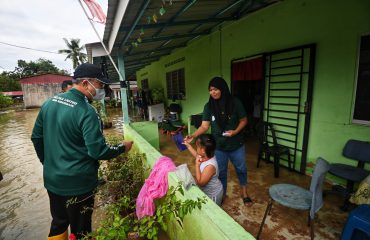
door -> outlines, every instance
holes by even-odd
[[[288,147],[293,161],[294,170],[305,174],[307,158],[307,154],[309,131],[313,84],[315,56],[315,45],[308,45],[299,47],[273,52],[265,54],[265,63],[264,88],[263,119],[267,122],[272,123],[276,131],[278,143]],[[279,164],[287,166],[287,157],[282,156]],[[268,133],[268,138],[272,145],[271,133]]]

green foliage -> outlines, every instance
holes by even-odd
[[[0,92],[16,91],[20,91],[21,90],[21,86],[19,82],[17,77],[12,74],[9,75],[7,72],[4,72],[0,74]]]
[[[155,214],[152,216],[147,216],[139,220],[137,218],[135,221],[133,230],[138,233],[140,237],[145,237],[148,239],[156,239],[160,229],[167,231],[167,226],[165,221],[177,221],[182,227],[183,220],[186,215],[191,213],[194,209],[198,208],[200,210],[203,204],[207,201],[205,197],[203,198],[197,198],[197,200],[192,200],[188,199],[183,201],[177,199],[176,194],[184,195],[184,191],[180,182],[176,187],[171,186],[168,191],[166,196],[162,200],[157,201]]]
[[[13,104],[13,101],[11,97],[5,96],[1,94],[0,95],[0,108],[4,108],[8,107]]]
[[[80,39],[76,39],[72,38],[69,42],[68,39],[64,38],[63,39],[67,47],[67,49],[62,49],[57,52],[62,53],[67,55],[67,56],[65,60],[69,59],[72,61],[74,70],[79,64],[86,62],[87,54],[82,52],[83,51],[85,47],[83,46],[84,45],[80,46]]]
[[[37,59],[39,60],[34,61],[30,61],[28,62],[24,60],[18,60],[18,65],[15,69],[13,73],[14,76],[14,74],[20,78],[27,76],[38,75],[36,74],[52,73],[68,75],[70,74],[65,70],[61,70],[54,65],[52,61],[42,58]]]
[[[170,187],[165,197],[156,201],[156,210],[153,216],[146,216],[139,220],[136,216],[135,211],[136,198],[140,190],[144,183],[144,177],[148,171],[144,164],[145,155],[137,153],[130,152],[107,162],[106,166],[101,167],[99,174],[108,182],[99,188],[98,196],[101,201],[107,200],[104,205],[106,206],[106,217],[102,222],[99,228],[85,237],[85,239],[108,240],[114,240],[127,239],[129,236],[135,238],[158,239],[158,234],[160,230],[168,231],[166,222],[171,221],[177,221],[181,226],[185,216],[191,213],[195,208],[201,209],[202,205],[206,202],[206,198],[198,198],[195,200],[189,200],[183,201],[176,199],[178,194],[184,195],[184,191],[180,182],[176,187]],[[107,136],[107,142],[112,145],[122,142],[122,139],[114,136]],[[113,192],[111,183],[119,183],[113,186]]]

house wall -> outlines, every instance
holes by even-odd
[[[25,108],[36,107],[41,107],[44,102],[49,98],[61,92],[61,84],[59,83],[46,83],[44,84],[22,84],[23,98],[24,102],[24,106]]]
[[[360,35],[366,33],[370,33],[370,1],[365,0],[347,1],[343,0],[333,1],[307,0],[285,0],[233,23],[229,23],[210,34],[194,41],[185,48],[180,49],[168,56],[162,58],[137,72],[138,83],[145,78],[149,78],[149,87],[162,87],[166,90],[165,73],[185,66],[186,94],[186,99],[180,102],[183,108],[182,119],[186,122],[189,115],[202,112],[204,104],[209,97],[207,88],[209,79],[217,75],[222,76],[230,83],[230,63],[232,59],[314,43],[317,45],[310,133],[309,131],[308,162],[313,162],[319,155],[331,162],[344,162],[350,164],[356,164],[342,156],[341,152],[345,143],[349,139],[354,139],[370,141],[370,125],[351,124],[356,73],[356,67]],[[170,66],[166,68],[164,64],[185,56],[185,61]]]

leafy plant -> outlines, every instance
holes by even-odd
[[[5,96],[1,94],[0,95],[0,108],[5,108],[13,104],[13,101],[11,97]]]
[[[101,186],[98,193],[100,201],[102,201],[106,207],[105,212],[106,219],[103,220],[99,228],[94,232],[87,235],[84,239],[109,240],[115,240],[131,238],[138,238],[157,239],[161,229],[167,231],[167,221],[177,221],[181,226],[185,216],[191,213],[195,208],[201,209],[202,205],[206,202],[206,198],[198,198],[195,200],[188,200],[182,201],[175,197],[179,194],[184,195],[184,191],[180,182],[176,187],[171,186],[168,190],[166,196],[161,199],[156,200],[156,210],[153,216],[148,216],[138,219],[135,214],[136,198],[140,190],[144,183],[145,176],[148,172],[148,168],[144,165],[145,154],[131,152],[128,154],[122,155],[110,161],[107,161],[105,165],[100,168],[99,175],[108,182]],[[123,140],[114,136],[107,136],[107,142],[111,144],[117,144]]]

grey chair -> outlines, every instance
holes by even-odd
[[[348,210],[350,194],[354,192],[354,184],[360,182],[366,178],[370,173],[370,172],[364,169],[365,163],[370,163],[370,142],[361,141],[357,140],[348,140],[343,150],[343,155],[349,159],[356,161],[358,161],[357,166],[339,163],[331,164],[331,169],[330,167],[329,173],[333,175],[341,178],[346,180],[346,187],[344,188],[338,185],[334,186],[331,191],[325,191],[325,194],[330,192],[335,193],[341,194],[344,198],[344,203],[341,210]]]
[[[330,164],[325,160],[319,157],[316,164],[311,181],[310,189],[309,191],[301,187],[295,185],[289,184],[277,184],[270,186],[269,191],[270,199],[263,218],[258,234],[256,238],[259,239],[263,227],[267,216],[271,211],[272,205],[275,201],[284,206],[295,209],[305,210],[309,210],[308,224],[310,227],[311,239],[314,239],[314,220],[315,214],[323,205],[323,198],[322,193],[323,183],[325,179],[325,175],[330,168]]]

